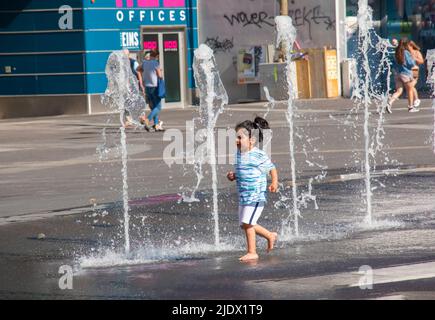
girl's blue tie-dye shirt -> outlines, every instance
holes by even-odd
[[[237,184],[239,195],[239,205],[250,205],[259,202],[266,202],[267,178],[267,174],[275,167],[265,152],[257,148],[256,148],[244,153],[237,151],[235,167]]]

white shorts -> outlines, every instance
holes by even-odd
[[[240,205],[239,208],[239,222],[240,226],[242,226],[242,224],[257,225],[257,221],[261,214],[264,208],[263,204],[258,203],[255,205]]]

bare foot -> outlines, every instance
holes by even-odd
[[[276,232],[272,232],[270,238],[268,240],[268,246],[267,250],[268,254],[271,250],[273,250],[275,242],[276,242],[278,234]]]
[[[132,123],[128,121],[126,121],[123,125],[124,128],[130,128],[134,127]]]
[[[245,261],[254,260],[258,260],[259,257],[258,254],[254,253],[249,253],[239,258],[239,261]]]

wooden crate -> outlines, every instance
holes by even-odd
[[[295,61],[296,65],[297,83],[298,95],[297,95],[299,99],[310,99],[312,96],[311,88],[310,65],[309,61],[304,59],[299,60]]]
[[[307,50],[310,68],[311,98],[325,98],[327,95],[326,85],[325,68],[324,49],[319,49],[313,48]]]
[[[309,69],[311,93],[311,98],[329,98],[338,97],[339,93],[338,82],[337,53],[335,49],[317,48],[307,49],[309,60]]]

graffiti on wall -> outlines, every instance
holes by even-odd
[[[211,48],[214,52],[214,53],[223,52],[227,52],[232,51],[230,50],[234,48],[234,38],[228,39],[219,39],[219,35],[215,37],[208,37],[205,42],[205,44]]]
[[[313,26],[323,26],[326,31],[332,30],[335,31],[335,26],[336,20],[332,18],[332,17],[322,13],[320,5],[312,7],[308,7],[304,6],[299,8],[289,10],[289,15],[292,19],[295,27],[307,27],[310,40],[313,38]]]
[[[291,17],[296,28],[301,30],[309,40],[313,40],[315,32],[319,33],[319,31],[330,31],[334,32],[336,28],[336,21],[334,15],[325,13],[325,4],[321,5],[318,1],[301,1],[298,3],[294,0],[289,3],[289,16]],[[275,18],[275,14],[264,11],[257,11],[252,13],[244,11],[240,11],[240,5],[234,12],[224,13],[222,16],[225,22],[232,27],[244,27],[267,28],[273,29],[275,26],[274,20]]]
[[[236,24],[244,27],[252,25],[259,27],[257,28],[262,28],[263,26],[267,26],[274,27],[274,17],[269,15],[268,13],[263,11],[259,12],[251,13],[250,14],[242,11],[243,12],[239,12],[231,14],[224,14],[224,18],[232,27]]]

